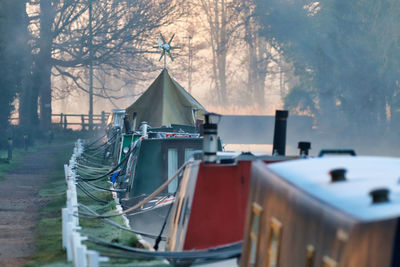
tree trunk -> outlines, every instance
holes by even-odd
[[[35,87],[36,81],[32,78],[28,76],[24,78],[22,85],[22,89],[20,93],[19,104],[19,124],[25,129],[30,129],[34,128],[38,125],[39,121],[38,112],[38,88],[36,85]]]
[[[246,14],[245,33],[245,40],[247,44],[248,50],[248,80],[247,82],[249,91],[251,92],[252,96],[253,103],[257,104],[261,107],[265,106],[265,80],[267,72],[268,62],[267,58],[263,58],[269,53],[266,48],[267,46],[266,42],[262,40],[257,34],[258,29],[257,29],[255,21],[251,19],[251,13]]]
[[[225,1],[221,0],[221,17],[220,34],[219,51],[218,56],[219,54],[218,62],[219,76],[220,86],[222,101],[221,105],[227,105],[229,101],[228,100],[227,92],[226,69],[226,64],[228,44],[227,35],[227,18]]]
[[[19,113],[20,125],[26,125],[28,118],[29,111],[25,111],[25,100],[30,101],[30,96],[26,95],[31,93],[31,68],[32,64],[31,49],[29,45],[30,36],[28,32],[28,16],[26,12],[26,4],[27,0],[16,1],[12,0],[2,1],[2,18],[6,20],[6,23],[2,23],[1,27],[7,27],[4,30],[8,33],[2,35],[7,37],[7,41],[1,49],[5,49],[2,56],[5,56],[6,62],[2,65],[7,67],[3,69],[2,79],[6,79],[7,83],[5,87],[3,87],[2,100],[6,99],[8,102],[4,107],[12,108],[12,102],[14,99],[16,93],[18,93],[20,97],[19,106]],[[12,94],[7,98],[8,91],[12,89]],[[5,116],[9,116],[9,112],[4,112]]]
[[[228,102],[227,84],[226,71],[228,44],[228,35],[227,37],[228,24],[227,13],[225,0],[214,0],[207,3],[206,1],[202,0],[201,3],[208,20],[209,27],[210,41],[212,49],[212,53],[213,77],[215,81],[215,88],[218,95],[218,101],[220,105],[227,105],[229,101]]]
[[[51,104],[52,97],[51,86],[51,71],[52,67],[51,62],[51,55],[52,33],[51,29],[54,15],[52,8],[51,1],[40,1],[40,8],[41,12],[40,17],[40,36],[39,45],[40,51],[37,58],[36,66],[36,70],[38,74],[39,81],[38,82],[39,87],[40,107],[40,125],[42,130],[48,130],[51,125],[51,115],[52,111]]]

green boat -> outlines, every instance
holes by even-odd
[[[139,201],[145,196],[149,195],[160,186],[182,166],[193,154],[202,149],[203,139],[200,135],[198,126],[206,112],[205,108],[178,84],[164,68],[161,73],[143,94],[130,106],[125,111],[126,124],[123,128],[123,132],[119,138],[118,161],[122,167],[118,176],[114,181],[117,188],[126,189],[125,193],[119,195],[122,201],[126,206],[130,206]],[[161,195],[174,195],[177,189],[178,179],[169,185]],[[122,164],[125,160],[128,164]],[[223,149],[220,143],[219,148]]]

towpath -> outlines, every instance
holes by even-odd
[[[34,152],[29,152],[21,158],[21,163],[16,168],[6,175],[3,180],[0,180],[0,266],[22,266],[29,261],[29,257],[35,250],[34,238],[35,236],[35,227],[40,218],[39,212],[41,207],[46,204],[46,199],[39,196],[39,191],[51,178],[52,173],[62,166],[57,166],[54,160],[54,156],[57,151],[68,149],[66,145],[60,145],[52,145]]]

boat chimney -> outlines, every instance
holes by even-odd
[[[208,113],[206,114],[205,115],[205,123],[203,126],[203,161],[207,163],[213,163],[217,161],[218,138],[217,134],[218,130],[218,124],[221,116],[218,114],[212,113]]]
[[[130,124],[129,123],[128,116],[125,116],[124,118],[124,122],[123,120],[124,124],[125,132],[127,133],[131,132]]]
[[[300,150],[299,154],[301,155],[299,156],[307,156],[309,155],[309,151],[311,148],[311,143],[309,142],[298,142],[298,149]]]
[[[132,130],[135,131],[136,129],[136,125],[137,113],[135,112],[133,112],[132,125]]]
[[[286,137],[287,121],[288,116],[289,112],[286,110],[276,110],[275,121],[274,135],[273,142],[273,154],[276,155],[285,156]]]
[[[389,190],[385,188],[380,188],[382,189],[378,189],[372,190],[369,194],[371,195],[372,199],[372,203],[375,204],[380,203],[389,202],[389,198],[388,196],[389,194]]]
[[[200,134],[200,136],[203,136],[203,120],[201,119],[196,119],[196,132]]]
[[[147,122],[143,121],[142,123],[141,121],[141,124],[140,129],[142,137],[143,136],[147,136],[148,125]]]
[[[346,179],[345,175],[347,171],[347,170],[343,168],[338,168],[340,169],[334,169],[329,172],[329,173],[331,176],[331,182],[333,183],[337,182],[346,181]]]

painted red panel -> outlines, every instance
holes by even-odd
[[[246,209],[246,204],[249,190],[251,161],[239,161],[237,165],[233,166],[229,165],[207,164],[201,163],[199,170],[196,187],[193,199],[189,221],[184,244],[184,250],[199,249],[203,249],[228,244],[242,240],[244,229],[244,224]]]

